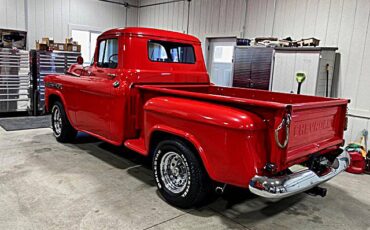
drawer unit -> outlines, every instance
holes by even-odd
[[[44,77],[50,74],[64,74],[68,69],[71,64],[75,64],[77,57],[81,54],[78,52],[54,51],[53,52],[47,51],[31,50],[30,54],[32,62],[31,67],[31,86],[32,101],[31,99],[32,114],[35,115],[41,114],[44,112],[45,98],[45,90]]]
[[[29,89],[30,87],[29,72],[30,74],[29,57],[29,53],[28,51],[5,48],[0,48],[0,112],[10,112],[27,111],[30,105]]]

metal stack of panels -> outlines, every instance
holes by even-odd
[[[64,74],[71,64],[75,64],[77,57],[81,54],[78,52],[54,51],[53,52],[45,51],[31,50],[31,56],[32,60],[31,71],[32,75],[31,79],[32,89],[32,100],[31,102],[33,115],[37,115],[44,112],[45,98],[45,87],[44,80],[45,76],[52,74]]]
[[[29,51],[11,49],[7,48],[0,48],[0,112],[10,112],[27,111],[30,105],[29,90],[30,85],[29,76],[30,71],[29,62]]]
[[[233,80],[233,87],[253,88],[258,89],[268,90],[270,85],[271,70],[273,53],[274,49],[269,47],[255,47],[237,46],[234,53]]]
[[[236,87],[250,88],[250,85],[252,69],[251,67],[253,59],[253,53],[255,52],[251,52],[251,48],[249,47],[243,47],[245,46],[240,47],[236,46],[234,51],[233,70],[233,86]]]

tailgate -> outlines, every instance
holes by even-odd
[[[322,102],[311,104],[293,105],[291,117],[292,116],[290,127],[289,143],[286,154],[286,162],[291,162],[308,155],[319,152],[333,146],[340,146],[343,142],[343,135],[345,126],[347,106],[348,101],[344,100],[339,100],[337,101],[332,101],[328,103]]]

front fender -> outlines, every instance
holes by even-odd
[[[69,112],[68,105],[66,102],[65,98],[58,88],[48,87],[46,82],[45,99],[45,108],[47,113],[50,113],[49,109],[51,105],[50,104],[50,98],[54,97],[52,96],[58,97],[58,98],[61,102],[62,103],[66,113],[68,119],[72,126],[75,127],[75,121],[74,117],[71,116],[75,116]]]
[[[53,96],[55,96],[59,98],[65,108],[66,108],[66,105],[65,100],[61,92],[56,89],[54,89],[46,87],[45,94],[45,108],[47,113],[50,113],[49,109],[51,105],[50,104],[50,98]]]

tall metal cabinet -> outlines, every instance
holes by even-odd
[[[233,86],[238,87],[251,88],[275,91],[276,92],[293,93],[297,93],[298,84],[296,81],[296,72],[305,72],[306,79],[301,88],[301,94],[321,96],[326,96],[326,92],[328,88],[327,94],[331,97],[331,92],[334,72],[335,58],[337,48],[333,47],[300,47],[294,48],[290,47],[284,48],[279,47],[275,48],[261,47],[235,47],[233,67]]]
[[[328,88],[328,96],[331,96],[331,92],[335,61],[335,55],[337,48],[331,47],[304,47],[300,48],[275,48],[273,65],[273,69],[271,91],[290,93],[290,92],[297,93],[298,84],[295,78],[297,72],[304,72],[306,75],[306,79],[302,85],[300,94],[322,96],[326,96],[326,92]],[[328,73],[327,70],[327,65],[328,67]]]
[[[29,77],[29,53],[28,51],[5,48],[0,48],[0,113],[8,112],[12,112],[27,111],[30,104],[29,92],[28,92],[30,84]]]
[[[272,59],[274,48],[260,47],[236,46],[234,50],[233,69],[233,87],[237,87],[252,88],[259,89],[268,90],[270,86],[270,79],[271,75]]]
[[[40,114],[44,112],[45,98],[45,90],[44,77],[50,74],[64,74],[71,64],[75,64],[77,57],[81,54],[78,52],[56,51],[51,52],[49,51],[30,50],[31,64],[31,106],[32,114],[36,115]]]

